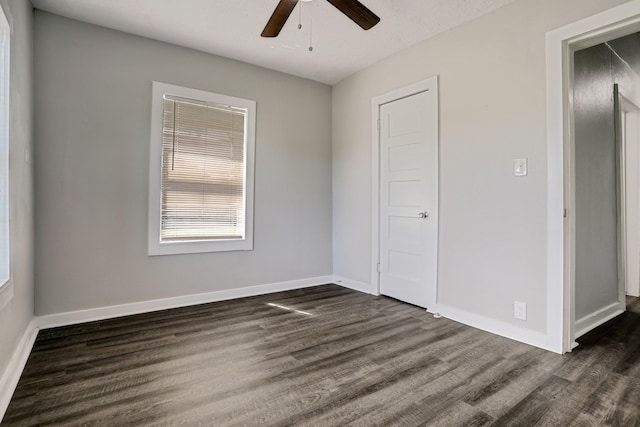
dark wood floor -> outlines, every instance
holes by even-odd
[[[575,351],[563,357],[443,319],[435,319],[424,310],[383,297],[374,297],[332,285],[311,288],[41,331],[3,421],[2,426],[63,425],[108,425],[127,426],[150,425],[284,425],[337,426],[348,425],[535,426],[603,425],[630,426],[640,424],[640,303],[635,300],[625,314],[583,338]]]

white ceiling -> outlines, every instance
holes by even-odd
[[[492,11],[515,0],[360,0],[382,20],[369,31],[364,31],[325,0],[315,0],[301,5],[303,30],[298,30],[299,11],[297,6],[280,34],[277,38],[261,38],[260,34],[279,0],[31,0],[36,8],[86,22],[184,46],[330,84],[334,84],[353,73],[413,44]],[[312,16],[313,51],[309,52],[309,11]]]

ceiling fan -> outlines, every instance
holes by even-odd
[[[377,16],[361,3],[357,0],[326,0],[366,31],[376,25],[381,19]],[[299,0],[280,0],[267,24],[261,34],[262,37],[277,37]]]

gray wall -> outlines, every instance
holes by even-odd
[[[522,0],[510,4],[480,18],[408,48],[340,82],[333,89],[333,162],[334,274],[371,284],[371,98],[435,75],[440,75],[440,224],[438,278],[438,303],[468,313],[535,331],[546,332],[547,300],[546,290],[547,172],[545,32],[625,2],[621,0]],[[521,157],[529,158],[529,175],[525,178],[513,177],[513,160]],[[526,322],[513,319],[513,300],[528,303],[528,317]]]
[[[83,23],[36,10],[35,23],[36,202],[36,313],[40,315],[328,275],[332,273],[331,244],[331,87],[322,84],[208,54]],[[254,251],[148,257],[146,244],[150,101],[152,80],[257,100]]]
[[[637,62],[640,56],[637,52],[634,59],[628,48],[633,41],[638,48],[637,35],[631,35],[609,44],[620,47],[620,53],[603,44],[576,52],[574,59],[575,160],[576,245],[575,252],[575,315],[578,320],[618,301],[617,223],[618,213],[616,195],[616,176],[618,172],[616,165],[615,130],[613,92],[614,84],[618,83],[623,93],[639,105],[640,78],[627,64]],[[624,63],[620,57],[626,58]]]
[[[5,371],[11,357],[34,314],[33,303],[34,298],[33,253],[33,180],[32,163],[25,162],[25,149],[30,153],[33,149],[32,124],[32,10],[30,2],[26,0],[1,0],[1,4],[12,27],[11,55],[10,122],[10,213],[11,263],[12,275],[10,285],[13,292],[13,298],[0,312],[0,378]]]

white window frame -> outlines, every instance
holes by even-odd
[[[0,235],[5,237],[0,239],[0,310],[12,296],[12,290],[10,285],[12,271],[11,267],[10,220],[10,175],[9,166],[10,140],[9,136],[10,114],[10,51],[11,29],[4,11],[0,6]]]
[[[148,256],[178,254],[253,250],[253,210],[255,134],[256,106],[255,101],[154,81],[152,89],[151,127],[150,138],[148,225]],[[161,242],[160,236],[161,218],[161,194],[163,99],[164,95],[168,95],[211,103],[228,105],[247,110],[245,141],[245,219],[245,232],[243,238],[235,239],[220,239],[200,241],[166,242]]]

